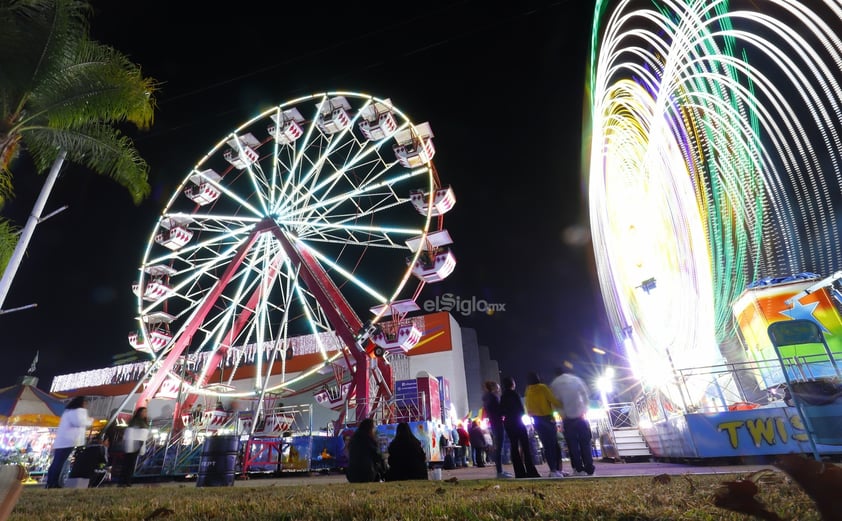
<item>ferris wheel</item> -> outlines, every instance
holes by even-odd
[[[352,92],[327,92],[299,98],[268,109],[222,138],[184,177],[163,210],[147,243],[133,290],[137,298],[137,329],[128,334],[131,346],[155,358],[152,376],[138,399],[140,405],[177,387],[181,398],[175,417],[201,396],[251,397],[268,393],[284,396],[316,391],[333,381],[342,401],[355,400],[358,417],[367,415],[370,404],[391,394],[390,353],[405,353],[419,341],[422,333],[405,317],[419,308],[415,301],[424,285],[447,277],[455,267],[451,236],[443,226],[443,216],[456,203],[451,187],[441,185],[432,159],[435,153],[432,130],[428,122],[415,124],[389,100]]]

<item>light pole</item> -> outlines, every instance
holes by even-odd
[[[66,157],[66,151],[61,149],[48,174],[25,225],[22,230],[16,246],[0,281],[0,308],[1,310],[9,291],[13,279],[25,253],[34,231],[36,224],[46,219],[65,209],[66,206],[50,214],[42,220],[41,215]]]

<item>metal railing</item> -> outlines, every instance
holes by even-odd
[[[272,438],[306,436],[312,436],[312,404],[275,407],[266,410],[255,420],[253,411],[239,411],[226,414],[224,423],[215,422],[215,411],[208,411],[203,414],[202,421],[192,424],[188,421],[185,428],[178,430],[172,428],[172,419],[154,421],[150,429],[150,437],[147,441],[147,450],[138,460],[135,470],[135,475],[144,477],[163,476],[182,476],[195,475],[199,470],[201,452],[205,441],[209,436],[220,435],[236,435],[241,437],[241,447],[245,447],[250,440]],[[242,467],[241,461],[237,468]]]

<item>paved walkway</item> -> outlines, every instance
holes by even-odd
[[[596,473],[592,476],[578,477],[568,477],[562,479],[598,479],[614,477],[654,476],[664,474],[674,475],[691,474],[748,474],[765,469],[776,469],[771,465],[693,465],[676,463],[642,462],[617,463],[601,461],[596,461]],[[246,480],[239,479],[235,480],[234,486],[240,487],[257,486],[313,485],[317,484],[346,483],[345,475],[335,472],[327,475],[313,473],[309,474],[293,473],[279,477],[264,478],[256,477]],[[493,465],[485,468],[469,467],[442,471],[442,479],[446,480],[455,477],[460,480],[496,479],[496,472]],[[537,467],[543,476],[549,474],[545,464]],[[564,461],[563,470],[570,470],[569,462]],[[504,469],[512,473],[512,465],[504,465]],[[167,486],[172,483],[161,483],[156,486]],[[175,483],[183,485],[184,481]]]
[[[746,465],[702,465],[655,462],[628,462],[595,461],[596,471],[593,476],[569,477],[562,479],[598,479],[616,477],[654,476],[664,474],[674,475],[693,474],[741,474],[745,475],[761,470],[768,469],[775,470],[775,466],[762,464]],[[309,485],[340,483],[347,483],[345,475],[334,471],[329,474],[311,473],[291,473],[276,477],[265,477],[255,476],[248,479],[236,479],[233,485],[238,487]],[[473,480],[496,479],[496,473],[493,465],[482,468],[468,467],[442,471],[442,479],[447,480],[455,477],[460,480]],[[195,484],[195,480],[178,480],[148,483],[138,480],[134,486],[141,487],[182,486]],[[546,476],[548,472],[546,465],[542,464],[537,467],[542,476]],[[562,467],[566,471],[570,470],[569,462],[565,460]],[[30,483],[25,486],[43,487],[43,484]],[[511,465],[504,465],[504,469],[511,473],[512,469]]]

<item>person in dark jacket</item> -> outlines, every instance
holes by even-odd
[[[472,452],[472,462],[475,467],[485,467],[486,452],[488,448],[485,439],[485,434],[478,420],[472,420],[469,431],[470,445]]]
[[[523,423],[522,419],[525,414],[525,409],[521,398],[515,391],[515,380],[511,377],[504,377],[503,382],[503,390],[500,400],[500,404],[505,432],[509,438],[511,450],[511,458],[516,478],[536,478],[540,476],[534,464],[527,428]]]
[[[347,480],[352,483],[373,482],[381,481],[385,473],[385,464],[377,443],[374,420],[366,417],[359,425],[349,442],[349,460],[346,475]]]
[[[514,477],[511,473],[504,471],[502,467],[502,448],[504,440],[504,432],[503,419],[500,407],[500,385],[495,381],[490,380],[485,382],[483,387],[484,391],[482,398],[484,412],[489,421],[493,444],[493,456],[498,478],[510,478]]]
[[[395,437],[388,446],[388,463],[389,467],[384,480],[388,481],[411,480],[428,480],[427,469],[427,460],[425,452],[419,440],[412,434],[409,424],[404,421],[397,425]]]

